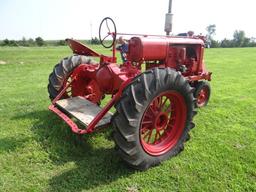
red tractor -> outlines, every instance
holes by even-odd
[[[67,38],[67,42],[75,55],[65,58],[56,65],[49,77],[48,93],[52,102],[49,108],[67,123],[75,134],[89,134],[103,127],[113,127],[113,136],[118,154],[129,165],[136,169],[144,170],[176,155],[183,150],[184,144],[189,138],[189,131],[194,127],[193,118],[196,113],[195,108],[205,106],[210,98],[210,85],[206,82],[211,80],[211,72],[206,71],[204,61],[204,41],[197,37],[181,37],[146,35],[135,35],[128,40],[128,50],[125,63],[116,64],[116,37],[128,35],[117,33],[113,19],[106,17],[100,24],[100,41],[105,48],[112,48],[112,56],[105,56],[74,40]],[[111,99],[102,108],[100,104],[106,95],[111,95]],[[115,106],[115,111],[112,115],[110,109]],[[103,28],[108,32],[102,37]],[[105,41],[110,37],[112,41]],[[94,58],[98,58],[97,63]],[[85,128],[81,128],[84,124]]]

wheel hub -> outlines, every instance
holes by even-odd
[[[166,127],[168,123],[168,114],[164,112],[159,112],[157,116],[156,117],[154,124],[157,130],[160,131],[166,128]]]
[[[198,98],[197,99],[198,105],[202,105],[207,101],[208,95],[208,90],[207,89],[204,89],[200,90],[200,91],[198,95]]]

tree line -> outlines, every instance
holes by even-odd
[[[38,37],[34,39],[31,38],[27,39],[24,37],[20,40],[14,40],[4,39],[0,44],[2,46],[23,46],[27,47],[32,46],[42,46],[46,45],[46,42],[42,39],[44,38]]]
[[[0,46],[18,46],[29,47],[40,46],[38,47],[45,46],[61,46],[66,45],[66,41],[64,40],[45,40],[41,37],[38,37],[34,39],[31,38],[27,39],[24,37],[20,40],[13,40],[5,39],[1,41],[0,42]],[[95,37],[90,40],[83,40],[81,41],[87,44],[100,44],[99,38]]]
[[[215,41],[214,36],[216,33],[216,26],[217,25],[213,24],[206,27],[207,34],[206,37],[206,42],[205,40],[206,47],[218,48],[222,48],[243,47],[256,47],[256,38],[252,37],[248,38],[243,30],[238,30],[234,31],[233,35],[233,39],[228,39],[226,38],[222,40],[216,40]],[[24,37],[20,40],[13,40],[5,39],[2,41],[0,41],[0,46],[22,46],[26,47],[41,46],[61,46],[66,45],[66,41],[64,40],[45,40],[41,37],[38,37],[34,39],[31,38],[27,39]],[[86,43],[87,44],[93,44],[95,45],[100,44],[99,38],[95,37],[90,40],[83,40],[82,42]]]
[[[213,24],[206,27],[207,34],[206,37],[207,37],[206,44],[209,44],[209,47],[216,48],[223,48],[242,47],[256,47],[256,38],[252,37],[246,37],[246,35],[244,31],[242,30],[235,30],[233,34],[233,39],[228,39],[226,38],[222,40],[218,41],[213,38],[216,32],[216,26],[217,25]]]

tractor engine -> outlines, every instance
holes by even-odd
[[[133,63],[137,63],[142,64],[144,61],[146,64],[146,69],[157,67],[168,67],[176,69],[177,71],[181,71],[185,75],[193,75],[202,73],[204,69],[203,67],[200,67],[199,62],[202,62],[202,57],[201,55],[204,49],[204,44],[203,40],[194,38],[182,38],[174,37],[176,38],[164,37],[134,37],[130,39],[129,44],[128,60],[129,60]]]

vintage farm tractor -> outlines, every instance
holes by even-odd
[[[116,32],[116,27],[114,21],[107,17],[101,22],[99,33],[100,41],[105,48],[112,48],[112,55],[107,57],[72,39],[66,40],[75,55],[65,58],[56,65],[49,77],[48,93],[52,102],[49,108],[67,123],[75,134],[89,134],[103,127],[113,127],[113,137],[118,152],[123,160],[136,169],[144,170],[174,156],[183,150],[184,144],[189,138],[189,131],[194,127],[193,118],[196,113],[195,108],[205,106],[209,100],[210,92],[210,87],[207,81],[211,81],[211,73],[206,71],[204,61],[204,41],[197,37],[185,37],[121,34]],[[121,64],[116,64],[116,37],[125,35],[132,36],[128,42],[127,61]],[[111,95],[111,99],[103,106],[99,105],[106,95]],[[114,106],[115,110],[114,114],[110,113],[110,109]],[[102,34],[103,28],[107,30],[107,34]],[[109,36],[112,41],[105,41]],[[81,128],[82,124],[86,128]]]

